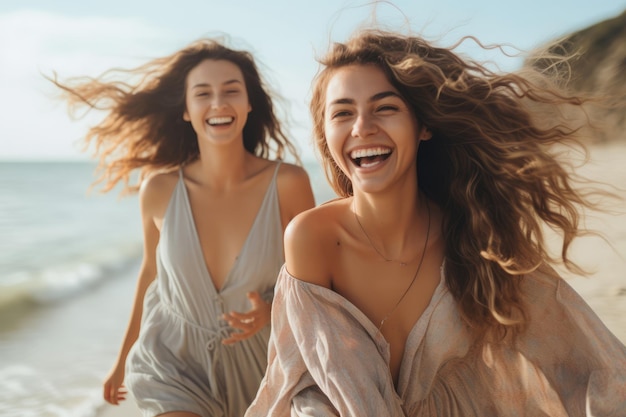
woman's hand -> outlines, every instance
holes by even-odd
[[[232,312],[223,314],[223,319],[233,328],[240,331],[234,333],[228,338],[223,340],[222,343],[228,345],[247,339],[259,331],[269,323],[271,315],[271,304],[264,301],[258,292],[251,292],[246,294],[252,305],[252,309],[246,313]]]
[[[125,375],[124,364],[116,364],[107,377],[106,377],[103,388],[103,395],[105,400],[109,403],[115,405],[119,405],[120,402],[126,399],[127,390],[123,384]]]

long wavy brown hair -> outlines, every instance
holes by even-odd
[[[587,192],[573,186],[578,177],[557,158],[553,145],[569,142],[580,147],[582,130],[568,121],[567,113],[544,110],[563,107],[580,108],[585,100],[568,94],[558,87],[560,83],[538,73],[515,73],[499,74],[476,62],[462,58],[450,48],[435,47],[420,37],[402,35],[376,30],[363,30],[344,43],[336,43],[320,61],[322,67],[314,81],[310,107],[313,119],[314,139],[330,183],[339,196],[347,197],[353,194],[352,183],[331,157],[324,134],[324,109],[327,84],[336,70],[347,65],[374,65],[380,68],[409,105],[419,121],[433,132],[432,140],[421,142],[418,154],[419,188],[443,210],[447,285],[459,304],[462,316],[470,325],[480,331],[495,330],[499,333],[522,328],[526,318],[519,290],[522,277],[547,263],[561,262],[578,273],[582,271],[568,256],[568,248],[575,237],[585,233],[579,226],[581,209],[593,207]],[[545,225],[562,233],[562,246],[559,256],[550,255],[543,233]]]
[[[97,78],[83,77],[72,78],[62,82],[55,76],[49,80],[62,89],[71,115],[75,116],[79,108],[95,109],[105,111],[106,115],[100,123],[90,128],[85,137],[85,150],[95,144],[94,154],[99,158],[98,170],[100,175],[96,182],[104,182],[103,191],[109,191],[121,180],[124,184],[124,192],[135,192],[144,177],[156,171],[172,169],[193,161],[199,157],[197,137],[190,123],[182,119],[185,108],[186,79],[189,72],[204,60],[227,60],[238,66],[243,74],[249,100],[252,108],[243,131],[244,146],[247,151],[258,156],[268,158],[273,151],[275,158],[282,159],[287,151],[300,163],[295,147],[286,136],[276,115],[272,99],[278,96],[269,90],[262,78],[252,55],[246,51],[230,49],[217,39],[200,39],[172,55],[155,59],[134,69],[111,69]],[[131,173],[137,169],[141,170],[136,184],[130,184]]]

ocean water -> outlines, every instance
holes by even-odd
[[[110,344],[108,332],[97,317],[104,304],[93,297],[99,294],[129,268],[136,264],[141,252],[141,234],[137,196],[118,199],[118,192],[103,195],[95,191],[86,192],[93,180],[94,163],[20,163],[0,162],[0,416],[92,416],[100,400],[94,389],[102,377],[103,367],[97,359],[99,341]],[[119,330],[110,328],[109,332],[120,337]],[[111,299],[102,301],[116,303],[115,294],[111,294]],[[84,305],[90,299],[92,305]]]
[[[102,405],[101,384],[118,352],[130,312],[142,248],[140,219],[137,195],[119,198],[119,188],[107,194],[87,190],[93,180],[94,163],[89,162],[0,162],[0,417],[52,417],[61,416],[84,417],[95,416]],[[307,165],[317,202],[322,202],[334,197],[316,162]]]
[[[17,303],[31,302],[44,304],[69,297],[106,278],[110,269],[124,264],[138,255],[141,248],[141,235],[138,206],[136,196],[119,199],[117,191],[104,195],[94,191],[86,193],[93,179],[94,164],[88,163],[15,163],[1,162],[0,167],[0,306]]]

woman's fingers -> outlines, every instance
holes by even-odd
[[[104,397],[105,401],[113,405],[119,405],[119,402],[125,400],[128,392],[126,388],[123,385],[118,388],[111,386],[106,385],[104,389]]]
[[[224,339],[222,343],[227,344],[232,344],[248,338],[253,335],[266,325],[269,321],[271,309],[271,304],[265,301],[258,292],[249,292],[247,295],[252,305],[252,309],[244,313],[233,311],[223,314],[222,318],[228,323],[228,325],[238,331],[231,334],[229,338]]]

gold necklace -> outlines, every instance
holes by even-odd
[[[411,259],[405,262],[405,261],[396,260],[387,258],[381,251],[379,251],[364,228],[357,215],[355,207],[354,198],[352,204],[352,209],[354,217],[360,229],[363,233],[368,241],[370,245],[374,250],[385,262],[389,262],[396,263],[403,267],[404,267],[413,262],[417,256],[417,255]],[[429,218],[429,228],[430,226],[430,208],[428,204],[428,200],[426,199],[427,206]]]
[[[424,260],[429,240],[431,221],[431,215],[429,202],[426,198],[426,203],[428,215],[428,223],[426,237],[423,251],[422,252],[421,257],[414,275],[410,283],[404,292],[398,300],[392,310],[383,317],[378,328],[379,332],[387,319],[394,313],[413,285],[418,275]],[[401,266],[406,266],[406,263],[389,259],[388,259],[378,251],[365,231],[359,220],[354,207],[354,199],[353,201],[353,212],[356,220],[361,229],[372,247],[386,262],[395,262],[400,263]]]

